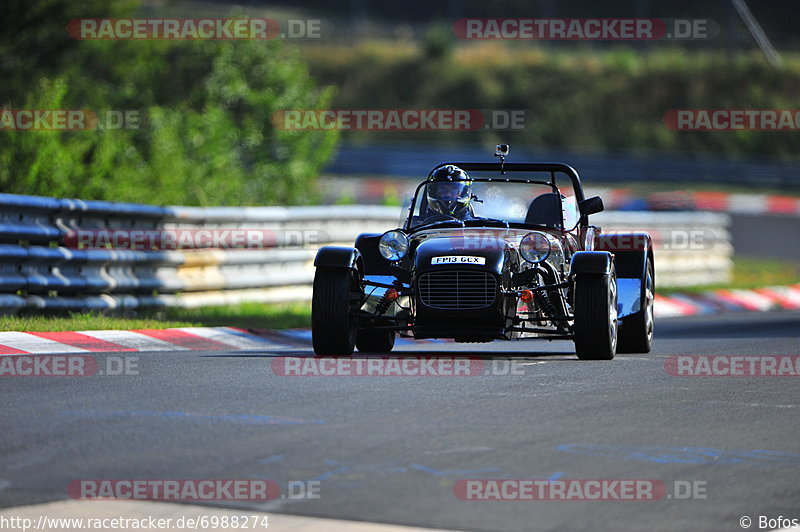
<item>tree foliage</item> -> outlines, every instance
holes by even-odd
[[[0,131],[0,191],[7,192],[168,204],[219,205],[288,204],[314,201],[312,182],[335,148],[337,132],[290,132],[277,129],[272,122],[272,113],[285,108],[325,108],[333,96],[331,89],[317,89],[297,51],[281,41],[75,41],[68,36],[64,26],[71,18],[136,16],[137,3],[129,1],[7,0],[0,26],[0,106],[7,109],[92,109],[107,126],[107,112],[135,111],[139,118],[122,129],[103,128],[84,131]]]

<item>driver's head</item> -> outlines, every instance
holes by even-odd
[[[454,165],[446,165],[438,168],[432,173],[426,186],[426,195],[429,208],[440,214],[452,216],[459,216],[467,211],[472,195],[471,180],[465,171]]]

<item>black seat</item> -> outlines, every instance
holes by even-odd
[[[528,210],[525,221],[526,224],[537,225],[561,229],[563,228],[562,197],[560,193],[545,193],[533,199]]]

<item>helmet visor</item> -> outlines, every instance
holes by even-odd
[[[441,214],[452,215],[460,212],[465,209],[471,198],[471,187],[469,183],[464,181],[442,181],[428,183],[427,188],[427,196],[429,205],[435,210]]]
[[[443,182],[437,182],[429,183],[427,191],[428,197],[435,200],[450,201],[464,201],[470,198],[470,185],[462,181],[445,181]]]

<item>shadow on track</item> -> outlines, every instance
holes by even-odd
[[[431,358],[464,358],[490,360],[497,359],[516,360],[533,359],[545,357],[570,357],[568,358],[555,358],[555,360],[578,361],[574,352],[567,351],[561,352],[531,352],[497,351],[490,352],[482,351],[401,351],[386,353],[367,353],[355,351],[351,356],[336,357],[316,356],[310,349],[301,351],[265,352],[235,352],[223,354],[213,353],[199,355],[204,358],[271,358],[294,357],[307,357],[321,359],[329,358],[333,359],[342,358],[370,359],[377,358],[393,358],[397,359],[426,357]]]

